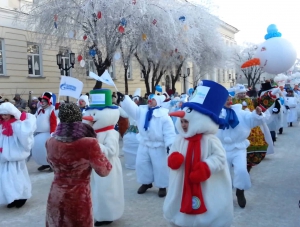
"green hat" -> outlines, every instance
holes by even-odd
[[[90,91],[90,100],[91,98],[90,106],[86,109],[95,109],[102,110],[106,108],[114,109],[118,109],[118,106],[112,104],[112,94],[111,90],[107,89],[96,89]]]

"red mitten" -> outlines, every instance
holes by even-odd
[[[179,169],[182,164],[184,161],[184,157],[181,153],[177,152],[173,152],[168,158],[168,165],[171,169],[175,170]]]
[[[21,121],[24,121],[26,118],[27,117],[26,112],[22,112],[20,118]]]
[[[55,110],[58,110],[60,105],[59,101],[58,103],[55,104]]]
[[[206,162],[198,162],[193,168],[192,172],[190,174],[190,179],[192,183],[199,184],[199,183],[207,180],[210,176],[211,175],[210,170]]]

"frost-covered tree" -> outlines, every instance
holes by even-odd
[[[37,38],[44,43],[50,43],[55,45],[68,43],[75,40],[80,48],[83,56],[87,53],[92,57],[97,70],[98,75],[102,75],[105,70],[111,65],[112,59],[114,54],[119,47],[123,37],[131,33],[139,23],[145,10],[144,1],[128,0],[129,1],[118,0],[114,1],[92,0],[36,0],[33,4],[29,4],[22,8],[22,12],[19,16],[24,18],[27,22],[28,28],[36,32]],[[101,82],[97,81],[94,89],[102,87]]]
[[[242,46],[237,46],[234,51],[233,58],[235,64],[236,72],[244,76],[247,80],[248,86],[255,87],[255,86],[260,80],[261,76],[264,72],[260,66],[253,66],[246,68],[241,69],[242,64],[249,60],[251,60],[255,54],[256,53],[257,45],[256,45],[252,43],[246,43]]]

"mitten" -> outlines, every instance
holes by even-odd
[[[124,94],[120,93],[122,92],[117,92],[118,100],[117,98],[117,103],[120,103],[120,101],[123,101],[125,97]]]
[[[203,182],[207,180],[210,176],[211,175],[210,170],[206,162],[198,162],[197,164],[193,166],[192,172],[190,174],[190,178],[191,182],[196,184],[197,183]]]
[[[22,112],[20,118],[21,121],[24,121],[26,118],[27,117],[26,112]]]
[[[168,158],[168,165],[171,169],[175,170],[179,169],[182,164],[184,161],[184,157],[181,153],[177,152],[173,152]]]

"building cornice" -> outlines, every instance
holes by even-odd
[[[235,34],[239,32],[239,30],[233,26],[221,20],[220,26],[234,33]]]

